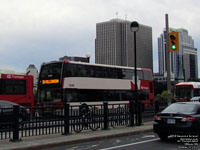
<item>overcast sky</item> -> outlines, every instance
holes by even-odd
[[[188,30],[189,35],[191,35],[195,42],[195,48],[200,49],[200,0],[0,0],[0,68],[13,69],[24,73],[29,64],[34,64],[39,69],[42,62],[56,60],[64,55],[71,56],[85,56],[87,52],[92,54],[91,60],[94,64],[95,54],[96,23],[101,22],[108,21],[116,17],[116,13],[118,12],[118,18],[125,19],[125,15],[129,21],[136,21],[141,24],[152,26],[153,37],[154,72],[158,72],[157,51],[157,39],[163,31],[165,24],[165,14],[169,14],[169,26],[175,28],[183,28]]]

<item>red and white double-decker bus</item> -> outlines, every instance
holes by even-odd
[[[0,74],[0,100],[4,100],[12,102],[28,107],[33,107],[34,105],[33,85],[33,76],[29,75],[8,74],[2,74],[4,73]]]
[[[43,63],[40,70],[38,88],[38,102],[41,104],[45,104],[62,105],[63,102],[68,102],[72,103],[74,102],[79,103],[94,102],[101,102],[105,101],[112,102],[127,101],[134,100],[135,96],[134,97],[135,92],[134,91],[135,87],[134,80],[134,68],[128,67],[114,66],[108,65],[92,64],[79,62],[65,61],[55,61],[53,62]],[[138,81],[138,99],[147,105],[153,104],[154,100],[154,94],[153,77],[152,70],[148,69],[139,68],[137,69]]]
[[[200,96],[200,82],[182,82],[180,83],[179,83],[175,85],[174,100],[175,102],[182,101],[190,101],[191,98],[195,97]]]

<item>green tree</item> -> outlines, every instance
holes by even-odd
[[[166,89],[165,92],[164,90],[161,94],[161,98],[162,97],[164,101],[168,99],[168,94]],[[173,99],[173,93],[171,91],[171,99]]]
[[[161,95],[161,96],[163,100],[167,100],[167,91],[166,90],[162,92]]]

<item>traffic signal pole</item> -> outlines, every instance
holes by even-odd
[[[168,34],[169,36],[169,31],[168,18],[168,14],[165,15],[166,25],[166,56],[167,70],[167,91],[168,105],[171,104],[171,81],[170,66],[170,59],[169,44],[169,38]]]

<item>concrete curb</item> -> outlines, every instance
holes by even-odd
[[[38,150],[52,148],[52,147],[68,145],[73,144],[78,144],[80,143],[92,141],[99,140],[107,138],[121,137],[124,136],[134,135],[143,133],[152,132],[153,130],[152,128],[148,128],[148,129],[139,130],[135,130],[130,132],[116,133],[106,135],[102,135],[91,137],[82,138],[78,139],[69,140],[57,142],[48,143],[44,144],[36,145],[23,147],[11,149],[12,150],[33,150],[37,149]]]

